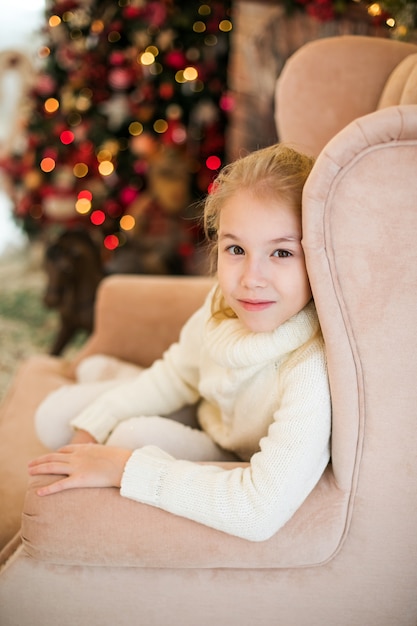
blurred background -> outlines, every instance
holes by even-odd
[[[176,274],[205,274],[208,270],[200,220],[203,200],[220,168],[236,157],[279,140],[274,124],[274,92],[276,81],[285,62],[300,46],[314,39],[348,34],[398,38],[416,42],[417,0],[191,0],[185,3],[178,0],[14,0],[0,8],[0,400],[19,362],[36,351],[70,355],[84,342],[92,328],[77,322],[80,307],[93,306],[97,286],[105,275],[115,273]],[[69,319],[74,328],[63,343],[56,338]]]
[[[44,309],[40,301],[45,282],[39,259],[33,259],[27,236],[24,230],[14,217],[14,205],[4,173],[0,169],[0,399],[2,398],[19,363],[36,351],[45,351],[56,330],[55,321]],[[1,7],[0,32],[0,58],[4,61],[12,51],[18,51],[31,60],[35,58],[40,44],[40,32],[44,19],[44,0],[19,0],[16,4]],[[17,102],[21,100],[23,92],[26,88],[26,82],[22,82],[17,74],[7,71],[8,63],[1,63],[2,79],[0,89],[0,142],[2,158],[8,153],[8,142],[11,135],[10,128],[16,117]]]
[[[207,271],[201,224],[201,203],[217,171],[225,161],[227,116],[231,103],[226,86],[231,26],[230,2],[193,2],[186,5],[168,0],[52,0],[31,2],[20,0],[2,9],[0,63],[0,376],[6,383],[18,362],[35,351],[58,353],[77,348],[91,330],[93,320],[85,321],[79,311],[89,308],[92,317],[96,288],[104,276],[113,273],[175,274],[199,274]]]

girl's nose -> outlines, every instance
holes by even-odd
[[[267,283],[265,271],[260,261],[255,259],[250,259],[248,256],[245,261],[243,269],[241,278],[241,282],[242,286],[251,289],[259,287],[264,287]]]

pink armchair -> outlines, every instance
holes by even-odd
[[[305,45],[289,58],[277,80],[275,115],[278,132],[281,141],[291,143],[301,150],[317,156],[333,136],[356,118],[391,105],[417,104],[417,45],[387,39],[358,36],[343,36],[314,41]]]
[[[326,342],[333,404],[332,461],[316,488],[292,519],[270,540],[258,543],[247,542],[153,508],[123,499],[115,489],[76,490],[41,499],[34,494],[37,484],[50,478],[31,479],[26,492],[26,461],[41,451],[33,432],[32,411],[48,391],[72,379],[75,363],[41,355],[24,364],[3,407],[0,425],[0,460],[9,473],[1,473],[2,517],[9,534],[23,507],[21,528],[4,548],[0,584],[0,621],[3,626],[95,624],[99,625],[170,624],[213,626],[272,626],[414,626],[417,622],[417,387],[417,246],[417,104],[398,104],[356,118],[356,107],[351,116],[322,147],[304,192],[304,246],[313,290]],[[210,284],[210,279],[119,276],[103,281],[97,303],[95,332],[80,356],[101,352],[147,365],[174,339],[184,319],[200,304]],[[384,40],[384,84],[377,69],[369,67],[368,82],[378,75],[374,110],[381,102],[381,92],[395,74],[411,76],[417,60],[417,46]],[[357,53],[357,46],[381,46],[378,39],[340,38],[309,44],[304,53],[322,51],[316,62],[325,73],[329,57],[325,41],[335,53],[339,41],[349,59]],[[285,136],[281,98],[290,75],[291,59],[278,88],[277,114],[279,127]],[[318,146],[317,136],[293,133],[285,139]],[[324,103],[321,122],[333,117]],[[302,88],[308,90],[308,79],[303,77]]]

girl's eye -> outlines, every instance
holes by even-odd
[[[244,253],[244,252],[243,248],[237,245],[232,245],[227,248],[227,250],[230,254],[235,255],[243,255]]]
[[[292,253],[287,250],[277,249],[279,250],[274,251],[273,256],[281,258],[287,258],[292,256]]]

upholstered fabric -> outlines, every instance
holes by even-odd
[[[46,451],[38,441],[35,434],[33,415],[38,404],[49,392],[63,384],[68,380],[66,373],[66,363],[53,357],[39,355],[29,359],[22,364],[8,391],[0,413],[0,550],[13,538],[20,526],[22,508],[28,481],[27,466],[30,459]]]
[[[416,90],[415,60],[406,58],[417,53],[417,45],[380,38],[347,35],[313,41],[300,48],[286,63],[277,82],[275,116],[280,141],[287,142],[304,152],[317,156],[332,137],[354,119],[388,105],[417,103]],[[405,95],[405,84],[410,95]],[[396,68],[404,61],[406,66]],[[388,90],[382,99],[384,89]]]
[[[28,479],[27,470],[28,462],[46,450],[36,438],[33,419],[36,408],[48,393],[62,385],[75,381],[75,368],[81,359],[92,353],[107,353],[119,358],[145,366],[149,364],[178,337],[179,330],[192,311],[200,305],[212,283],[211,279],[193,278],[170,279],[163,277],[153,278],[144,276],[138,285],[136,276],[125,276],[109,280],[109,287],[103,286],[99,291],[96,307],[96,330],[85,347],[73,361],[42,355],[35,356],[23,363],[7,394],[0,411],[0,523],[0,549],[10,541],[19,529],[22,509]],[[160,317],[160,310],[166,311],[168,319]],[[183,289],[183,285],[189,285],[189,289]],[[149,336],[153,337],[152,341],[147,340]],[[182,291],[182,298],[177,296]]]
[[[389,77],[385,85],[380,99],[378,105],[378,109],[399,104],[415,104],[417,101],[417,53],[404,57],[403,61],[396,66]]]
[[[345,528],[348,496],[336,487],[330,468],[314,492],[286,526],[269,540],[261,542],[250,542],[170,514],[156,508],[134,502],[120,496],[116,489],[96,489],[75,491],[42,501],[35,494],[36,487],[49,480],[44,478],[31,481],[23,516],[23,537],[26,553],[43,561],[75,565],[108,565],[128,567],[225,568],[244,568],[301,567],[321,563],[330,557],[338,548]],[[95,517],[95,528],[89,522],[92,507],[101,513]],[[82,529],[82,541],[74,541],[76,528]],[[242,464],[227,463],[229,468]]]

